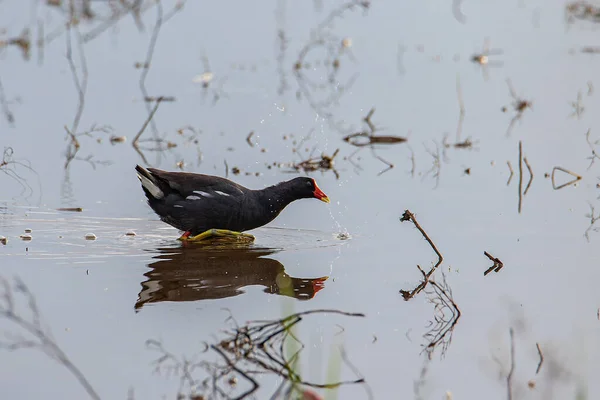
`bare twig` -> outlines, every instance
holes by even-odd
[[[528,170],[530,177],[530,178],[524,192],[523,191],[523,196],[525,196],[531,186],[534,176],[532,169],[526,157],[524,157],[523,160]]]
[[[579,175],[573,172],[561,167],[554,167],[552,171],[551,178],[552,183],[553,187],[554,190],[558,190],[570,185],[574,184],[583,178]],[[555,171],[557,171],[558,170],[568,174],[574,177],[574,179],[563,184],[558,186],[556,186],[555,181]]]
[[[523,181],[523,162],[522,147],[522,143],[523,142],[519,141],[519,170],[518,201],[518,212],[521,213],[522,205],[522,199],[523,193],[522,189]]]
[[[484,251],[484,255],[488,258],[493,262],[493,265],[484,272],[484,276],[485,276],[491,272],[492,270],[497,273],[498,272],[503,268],[503,263],[499,259],[494,257],[486,251]]]
[[[509,185],[511,181],[514,174],[514,172],[511,164],[510,161],[507,161],[507,163],[510,173],[510,175],[507,182],[507,186]]]
[[[423,281],[415,288],[411,291],[401,290],[400,291],[405,300],[409,300],[424,289],[429,282],[430,278],[435,271],[443,261],[443,257],[433,242],[429,237],[422,227],[421,227],[413,213],[406,209],[402,216],[400,219],[401,222],[407,221],[411,221],[420,232],[431,247],[438,257],[438,261],[431,269],[428,273],[425,273],[418,264],[417,267],[423,276]]]
[[[536,371],[536,375],[539,373],[543,363],[544,359],[539,343],[536,343],[536,347],[540,358]]]

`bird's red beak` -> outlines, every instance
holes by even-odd
[[[330,201],[326,194],[319,188],[315,180],[313,178],[313,181],[315,189],[313,193],[313,194],[315,198],[327,203],[330,203]]]

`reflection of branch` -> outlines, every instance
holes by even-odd
[[[510,79],[507,79],[507,83],[511,97],[513,98],[512,106],[515,112],[515,114],[512,119],[507,129],[506,135],[509,136],[515,123],[520,120],[524,112],[528,108],[532,108],[532,102],[519,97],[513,87]],[[503,112],[507,111],[507,107],[505,105],[502,109]]]
[[[146,57],[144,64],[144,67],[140,76],[139,85],[144,99],[149,98],[148,93],[145,85],[146,79],[150,69],[153,55],[158,37],[163,21],[163,9],[161,0],[156,0],[157,12],[156,21],[148,47]],[[146,102],[146,106],[149,116],[148,120],[151,124],[153,130],[156,136],[158,136],[158,132],[156,125],[152,119],[153,111],[148,101]],[[155,111],[158,105],[158,101],[154,110]]]
[[[0,106],[1,106],[6,119],[9,124],[14,124],[14,116],[10,110],[8,106],[8,102],[5,95],[3,86],[1,80],[0,81]]]
[[[74,28],[76,35],[81,65],[81,77],[79,77],[72,55],[71,34],[71,28],[69,24],[67,31],[66,41],[67,50],[66,55],[72,75],[73,80],[78,94],[78,104],[75,116],[71,126],[70,131],[74,134],[77,132],[84,108],[85,104],[85,96],[87,88],[88,76],[87,64],[80,33],[78,29]]]
[[[18,182],[22,189],[21,194],[22,196],[28,190],[32,195],[33,190],[27,181],[15,170],[14,166],[20,166],[32,172],[36,175],[38,175],[38,184],[39,182],[39,176],[35,170],[31,166],[30,161],[21,161],[13,159],[14,150],[10,147],[5,147],[3,153],[2,159],[0,162],[0,172],[4,173],[13,179]],[[41,183],[40,186],[41,189]]]
[[[311,310],[294,314],[278,320],[252,321],[240,327],[231,316],[226,321],[232,321],[234,328],[224,332],[226,336],[214,344],[205,344],[205,350],[211,350],[217,353],[223,362],[210,363],[205,361],[193,362],[185,358],[181,359],[169,352],[158,342],[150,340],[146,343],[162,355],[155,361],[157,371],[162,369],[179,374],[181,378],[180,391],[187,385],[191,390],[196,389],[213,393],[215,397],[209,398],[242,399],[255,393],[260,387],[255,377],[269,374],[281,377],[283,381],[271,398],[296,398],[290,395],[311,392],[301,387],[333,389],[345,384],[366,384],[364,379],[355,367],[350,363],[344,350],[341,348],[341,357],[344,362],[358,378],[354,380],[329,383],[317,383],[304,381],[296,370],[296,364],[300,352],[304,346],[291,330],[308,315],[317,314],[329,315],[336,314],[353,317],[364,317],[364,314],[333,310]],[[247,389],[238,388],[244,393],[238,395],[231,392],[237,381],[236,375],[243,377],[251,386]],[[286,354],[289,347],[288,338],[302,345],[293,355]],[[198,368],[205,370],[210,376],[203,380],[196,379],[192,373]],[[204,393],[194,393],[195,398],[203,398]],[[365,386],[368,396],[372,398],[371,389]],[[223,386],[229,384],[229,389]]]
[[[352,0],[347,3],[341,5],[337,8],[331,11],[327,17],[317,26],[317,31],[321,31],[327,28],[332,26],[334,20],[337,19],[342,18],[347,11],[354,11],[354,8],[358,6],[363,8],[364,11],[367,11],[370,5],[370,1],[360,0]]]
[[[460,83],[460,78],[457,73],[456,84],[457,95],[459,106],[459,116],[456,134],[456,138],[457,142],[460,142],[460,138],[462,131],[463,124],[466,110],[465,109],[461,86]]]
[[[585,238],[589,243],[589,232],[592,230],[596,231],[599,229],[594,227],[595,223],[599,220],[600,220],[600,213],[597,215],[595,215],[595,211],[593,205],[589,204],[590,209],[590,213],[585,215],[587,217],[590,219],[590,224],[586,230],[584,234]]]
[[[515,356],[514,335],[514,331],[512,326],[509,331],[510,337],[510,369],[506,379],[507,385],[507,400],[512,400],[512,377],[514,372],[515,366]]]
[[[443,280],[441,285],[431,279],[430,283],[434,290],[427,292],[429,296],[429,302],[434,304],[434,319],[431,323],[431,328],[424,336],[428,343],[423,350],[427,351],[429,359],[431,359],[436,348],[441,344],[442,349],[441,356],[443,357],[452,340],[452,333],[457,323],[461,316],[460,310],[453,299],[452,291],[447,283],[445,275],[442,274]]]
[[[407,221],[411,221],[415,226],[418,229],[434,251],[438,257],[438,261],[431,269],[428,273],[424,272],[418,264],[417,267],[422,274],[424,279],[416,288],[409,292],[410,291],[401,290],[400,292],[403,296],[405,300],[409,300],[424,289],[429,282],[431,276],[443,261],[443,257],[433,242],[424,230],[417,221],[413,213],[406,209],[404,213],[400,220],[402,222]]]
[[[34,338],[28,339],[19,335],[13,340],[7,343],[0,341],[0,347],[12,351],[27,348],[36,348],[43,352],[49,357],[63,365],[77,380],[83,387],[92,399],[99,400],[100,398],[83,374],[70,360],[58,345],[52,337],[51,333],[43,326],[36,300],[25,284],[20,279],[16,279],[14,289],[5,279],[0,277],[0,286],[3,286],[4,291],[1,295],[0,306],[0,316],[12,322]],[[16,292],[22,294],[28,304],[29,309],[32,315],[30,320],[25,318],[17,313],[15,309],[15,296]]]
[[[587,158],[591,160],[589,167],[588,165],[588,170],[592,167],[596,159],[600,159],[600,157],[596,151],[594,147],[600,144],[600,140],[597,140],[592,143],[590,139],[590,137],[591,129],[588,129],[586,133],[586,141],[591,150],[592,153],[590,157]]]
[[[439,146],[437,142],[434,142],[435,146],[435,152],[424,145],[427,153],[430,154],[433,160],[432,167],[424,174],[423,178],[427,177],[431,173],[436,181],[435,189],[439,186],[440,175],[441,171],[441,155]]]

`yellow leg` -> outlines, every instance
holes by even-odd
[[[193,242],[204,242],[216,239],[220,241],[250,243],[254,241],[255,237],[252,235],[240,232],[233,231],[221,229],[210,229],[206,231],[195,236],[190,236],[187,232],[178,239],[182,241]]]

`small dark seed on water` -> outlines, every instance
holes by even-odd
[[[69,208],[57,208],[57,211],[77,212],[82,212],[83,210],[83,208],[79,207],[73,207]]]
[[[85,239],[88,240],[95,240],[97,239],[96,235],[92,233],[89,233],[85,235]]]
[[[20,234],[20,239],[25,240],[23,241],[28,241],[32,240],[32,236],[28,234],[22,234],[21,236]]]
[[[26,233],[31,233],[32,231],[32,229],[28,228],[27,228],[23,231]]]
[[[0,236],[0,243],[3,243],[1,244],[6,245],[7,243],[7,238],[3,236]]]

